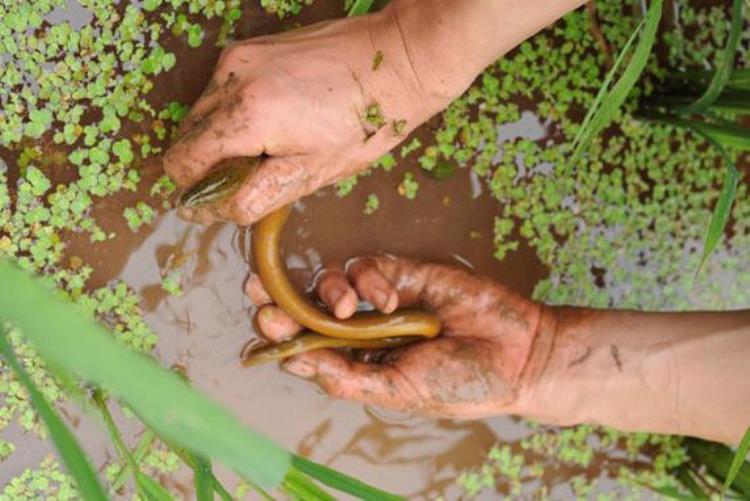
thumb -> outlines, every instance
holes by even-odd
[[[205,224],[217,221],[232,221],[242,226],[248,226],[277,209],[295,201],[311,191],[309,170],[304,167],[301,161],[302,157],[267,157],[248,177],[238,191],[228,199],[216,204],[191,208],[181,208],[180,217]]]
[[[248,123],[248,119],[234,109],[220,107],[192,121],[189,128],[185,132],[170,148],[164,156],[164,168],[168,175],[183,187],[190,186],[204,177],[212,167],[221,161],[234,157],[245,156],[259,156],[263,151],[262,131]],[[243,131],[236,134],[232,131]]]

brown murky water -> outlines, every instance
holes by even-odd
[[[311,384],[291,377],[270,365],[247,369],[240,367],[239,351],[255,335],[252,322],[254,309],[242,295],[242,285],[249,268],[240,237],[245,230],[227,223],[204,227],[180,221],[172,212],[159,217],[150,232],[133,235],[126,229],[119,229],[120,238],[106,246],[96,246],[93,253],[72,245],[98,268],[95,280],[100,283],[116,276],[126,281],[142,296],[145,318],[159,336],[156,353],[165,365],[181,365],[194,384],[234,411],[244,422],[287,447],[394,492],[428,498],[449,493],[459,471],[480,464],[490,446],[499,441],[515,441],[525,433],[525,427],[511,418],[458,422],[420,419],[330,399]],[[492,257],[492,226],[497,204],[478,188],[468,169],[459,169],[451,179],[437,182],[425,176],[420,177],[420,194],[414,202],[397,195],[395,188],[403,175],[400,168],[389,173],[379,172],[362,179],[352,195],[339,199],[332,189],[322,190],[298,203],[282,238],[292,280],[302,289],[321,264],[345,260],[358,254],[381,251],[469,266],[527,294],[545,272],[533,253],[523,247],[501,263]],[[174,259],[182,260],[184,296],[171,297],[161,289],[160,276]],[[121,209],[113,203],[99,218],[107,229],[121,226]],[[368,193],[377,193],[382,207],[370,217],[362,211]]]
[[[95,288],[115,278],[123,279],[143,297],[144,317],[160,338],[155,353],[165,366],[180,365],[195,385],[232,410],[242,421],[286,447],[385,489],[413,498],[458,497],[454,479],[463,470],[480,465],[492,444],[516,442],[529,430],[515,419],[501,417],[480,421],[427,420],[330,399],[311,384],[285,374],[272,365],[244,369],[238,357],[244,345],[256,336],[252,321],[254,310],[241,292],[249,266],[243,244],[245,230],[227,223],[204,227],[180,221],[172,211],[159,216],[154,224],[133,235],[127,227],[121,212],[145,194],[139,193],[98,201],[94,214],[104,229],[118,233],[115,241],[91,246],[86,236],[71,234],[68,254],[80,256],[96,270],[89,285]],[[320,266],[345,260],[357,255],[380,251],[455,264],[491,276],[527,296],[546,272],[531,250],[523,245],[500,262],[493,258],[493,219],[500,209],[469,169],[457,169],[453,177],[440,182],[418,173],[419,195],[414,202],[397,195],[396,188],[412,158],[404,160],[391,172],[378,171],[361,180],[352,195],[339,199],[332,189],[324,189],[298,203],[282,239],[291,278],[301,290]],[[208,42],[197,50],[177,49],[180,65],[159,81],[151,99],[161,104],[169,101],[194,102],[208,79],[219,52]],[[285,24],[258,11],[245,12],[236,33],[241,39],[341,15],[341,2],[317,0],[315,6]],[[71,407],[67,412],[86,448],[101,465],[110,455],[102,427]],[[16,475],[50,450],[49,444],[22,438],[24,446],[12,463],[0,463],[0,479]],[[161,276],[177,263],[183,272],[183,296],[170,296],[161,289]],[[503,133],[541,139],[545,128],[529,113],[521,121]],[[162,173],[157,161],[143,167],[143,191]],[[369,217],[362,212],[369,193],[378,195],[382,207]],[[169,485],[184,493],[190,492],[192,481],[186,472]],[[138,426],[134,421],[119,420],[132,435]],[[207,39],[215,37],[218,26],[208,26]],[[255,2],[244,2],[245,9],[257,9]],[[416,133],[425,138],[430,132],[425,127]],[[20,438],[17,430],[11,429],[9,435]],[[222,471],[231,486],[232,476]]]

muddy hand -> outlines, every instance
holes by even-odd
[[[346,269],[330,268],[319,274],[315,292],[337,318],[347,318],[354,314],[359,298],[368,301],[385,314],[401,307],[420,306],[438,313],[444,326],[443,335],[435,340],[423,341],[391,352],[382,363],[367,363],[352,360],[343,353],[331,350],[319,350],[296,355],[283,363],[283,368],[292,374],[313,380],[332,396],[420,414],[471,418],[511,412],[522,388],[521,379],[539,321],[541,306],[513,293],[496,283],[456,268],[392,257],[380,256],[353,260]],[[261,331],[275,343],[293,339],[302,328],[269,300],[257,276],[251,276],[246,283],[246,292],[252,301],[260,306],[257,315],[257,323]]]
[[[324,186],[356,173],[400,142],[408,132],[445,106],[453,96],[437,96],[427,93],[421,86],[398,35],[398,31],[386,12],[373,15],[324,23],[278,35],[252,39],[232,45],[223,52],[210,82],[182,124],[179,137],[164,157],[165,171],[183,188],[192,185],[223,160],[234,157],[265,156],[264,162],[240,191],[218,206],[180,210],[182,216],[204,224],[220,218],[247,226],[274,210]]]

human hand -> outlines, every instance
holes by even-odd
[[[349,263],[346,272],[340,268],[329,268],[319,274],[316,281],[316,294],[337,318],[347,318],[355,313],[360,298],[369,302],[383,313],[391,313],[399,307],[421,306],[436,313],[444,323],[441,337],[392,350],[379,362],[357,361],[340,352],[329,350],[312,351],[289,358],[281,366],[294,375],[313,380],[333,397],[355,400],[396,410],[441,417],[475,418],[505,413],[517,413],[525,373],[541,317],[540,305],[519,296],[493,281],[450,266],[425,263],[387,256],[357,258]],[[256,275],[251,275],[246,284],[246,294],[258,305],[257,324],[264,335],[274,342],[289,340],[301,331],[301,327],[278,307],[272,304]]]
[[[201,179],[219,161],[232,157],[265,155],[266,159],[259,168],[230,199],[218,205],[196,209],[182,209],[182,216],[205,223],[220,219],[248,225],[274,210],[322,187],[361,171],[398,143],[414,128],[445,106],[463,89],[426,91],[406,51],[400,31],[387,10],[376,14],[327,22],[276,35],[250,39],[227,48],[222,54],[210,83],[183,122],[179,138],[166,154],[164,165],[166,172],[184,188]]]

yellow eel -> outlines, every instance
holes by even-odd
[[[435,314],[416,309],[400,310],[388,315],[375,312],[361,312],[348,319],[338,319],[325,312],[297,292],[289,280],[281,257],[280,238],[285,223],[291,211],[291,206],[286,206],[270,214],[255,224],[252,236],[252,252],[257,272],[264,287],[273,301],[299,324],[313,332],[304,334],[292,340],[254,350],[247,354],[242,363],[247,366],[281,359],[310,350],[341,347],[367,349],[380,349],[403,345],[421,338],[437,337],[441,329],[441,322]],[[210,174],[190,188],[181,196],[179,205],[186,207],[197,207],[219,203],[234,195],[260,162],[258,158],[236,158],[222,162],[214,168]]]

